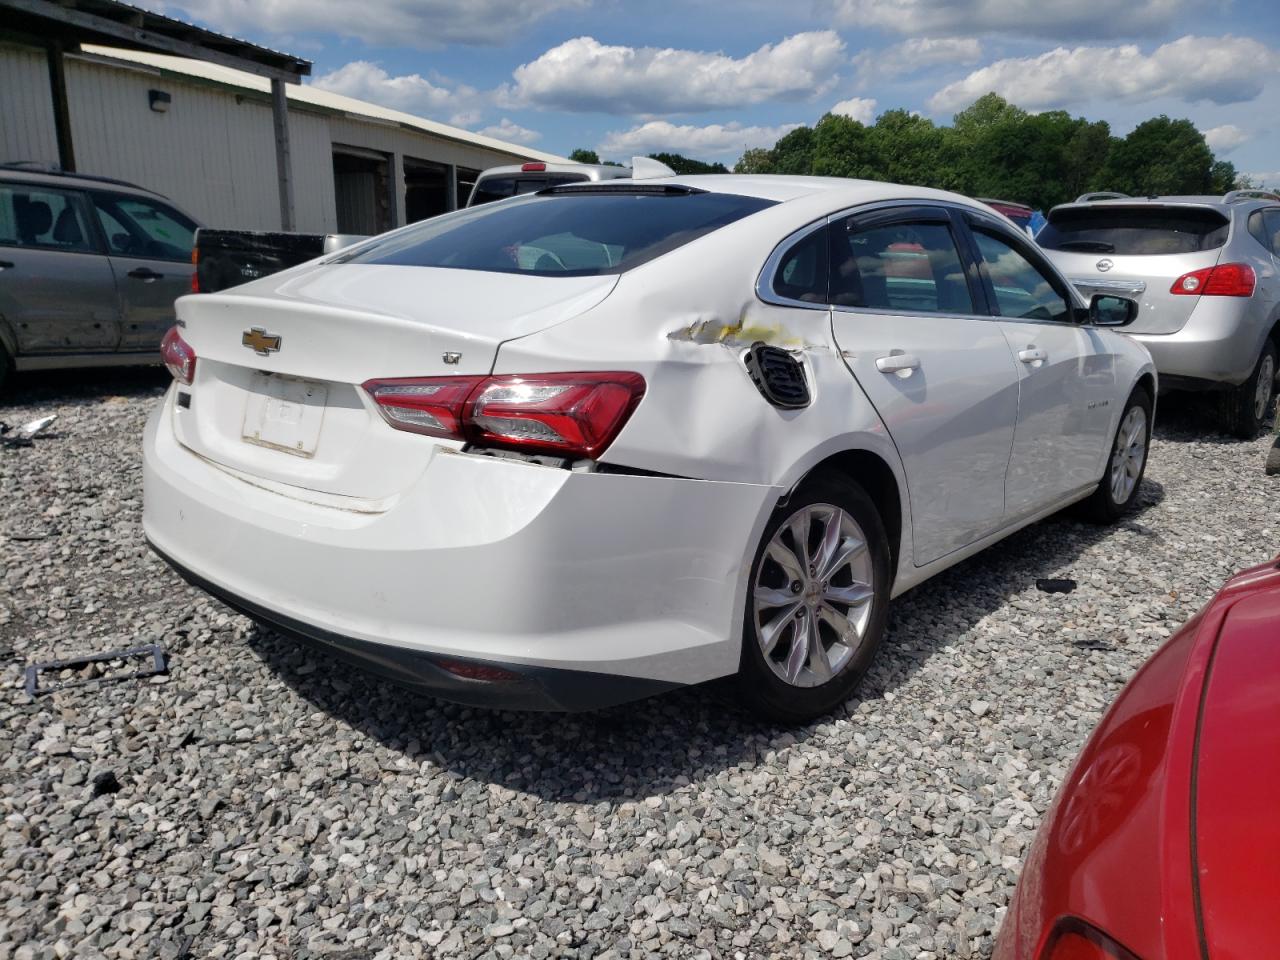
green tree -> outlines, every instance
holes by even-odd
[[[1137,196],[1158,195],[1198,194],[1211,190],[1213,156],[1202,135],[1189,119],[1172,120],[1164,114],[1140,124],[1124,138],[1113,143],[1108,159],[1100,175],[1105,188]]]
[[[739,174],[766,174],[775,172],[775,159],[772,151],[764,148],[751,148],[746,151],[734,166],[733,172]]]
[[[771,172],[781,174],[806,175],[813,173],[813,166],[815,146],[815,134],[812,128],[801,126],[789,132],[777,141],[772,151],[774,168]]]
[[[577,163],[590,164],[600,164],[600,160],[596,151],[583,148],[575,148],[569,155],[570,160]]]
[[[685,157],[679,154],[662,152],[649,154],[649,157],[665,164],[681,175],[724,173],[729,173],[728,168],[720,162],[708,163]]]

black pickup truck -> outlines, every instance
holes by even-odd
[[[196,231],[193,254],[196,271],[193,281],[193,292],[204,293],[217,292],[291,267],[366,239],[362,236],[343,234],[315,234],[211,229],[202,227]]]

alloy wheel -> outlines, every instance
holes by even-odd
[[[1271,353],[1267,352],[1262,359],[1259,368],[1255,393],[1255,406],[1254,411],[1255,419],[1259,421],[1265,420],[1272,396],[1276,371],[1275,360]]]
[[[1110,488],[1113,501],[1118,505],[1125,504],[1130,498],[1142,472],[1147,452],[1146,432],[1147,418],[1145,410],[1139,406],[1132,406],[1126,414],[1117,433],[1110,475]]]
[[[777,529],[764,551],[753,587],[753,607],[757,638],[765,661],[776,676],[791,686],[812,687],[828,682],[850,664],[866,636],[875,597],[873,564],[865,532],[849,512],[831,504],[819,503],[802,506]]]

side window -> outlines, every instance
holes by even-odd
[[[163,204],[145,198],[100,194],[93,194],[93,202],[112,254],[187,262],[190,258],[196,224],[177,211]]]
[[[1021,253],[1000,238],[979,228],[975,228],[973,234],[994,290],[996,304],[999,316],[1037,320],[1068,322],[1073,318],[1070,305],[1055,288],[1047,276]]]
[[[1273,250],[1271,239],[1264,223],[1264,211],[1260,209],[1252,212],[1247,221],[1248,231],[1261,245],[1269,251]]]
[[[1275,256],[1280,256],[1280,209],[1266,209],[1263,217],[1267,239],[1266,245]]]
[[[964,269],[950,228],[946,223],[905,221],[886,225],[859,226],[856,216],[832,225],[830,232],[830,280],[831,302],[838,305],[911,312],[932,312],[970,314],[975,312]]]
[[[772,289],[778,296],[793,300],[816,303],[826,303],[828,291],[828,253],[827,230],[819,227],[797,242],[784,254],[772,279]]]
[[[77,201],[75,194],[17,184],[0,184],[0,244],[56,250],[68,252],[94,252],[92,239],[81,206]]]

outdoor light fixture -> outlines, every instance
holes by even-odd
[[[168,111],[171,101],[171,95],[166,92],[154,89],[150,89],[148,93],[150,109],[155,112],[164,113]]]

